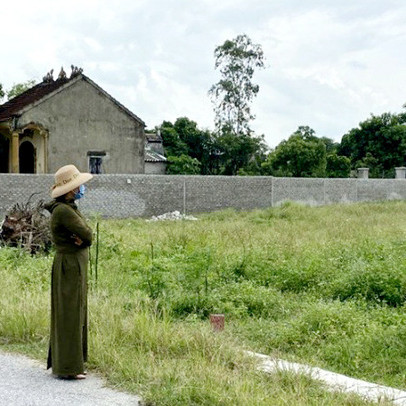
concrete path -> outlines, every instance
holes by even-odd
[[[60,380],[54,377],[50,372],[45,370],[45,365],[24,356],[0,352],[0,406],[138,406],[142,403],[139,397],[105,387],[103,380],[93,374],[89,374],[85,380],[77,381]],[[352,378],[318,368],[314,368],[306,365],[275,359],[265,355],[247,351],[246,352],[260,361],[259,369],[268,373],[272,373],[278,370],[294,372],[308,375],[314,379],[324,382],[333,390],[355,393],[366,399],[377,402],[383,399],[391,400],[395,406],[406,406],[406,392],[401,390]]]
[[[395,406],[406,406],[406,391],[401,390],[356,379],[340,374],[302,364],[284,361],[272,358],[266,355],[247,351],[248,354],[257,358],[260,362],[259,369],[265,372],[272,373],[278,370],[283,371],[288,371],[296,373],[305,374],[316,380],[324,382],[332,390],[357,394],[363,398],[371,401],[378,402],[384,399],[391,400]]]
[[[74,380],[70,381],[57,379],[50,372],[45,370],[45,365],[23,356],[0,352],[0,406],[7,406],[128,406],[138,406],[140,401],[139,397],[107,388],[106,388],[103,380],[90,373],[85,380],[78,381]]]

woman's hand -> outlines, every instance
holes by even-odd
[[[73,235],[70,237],[74,240],[74,244],[78,246],[80,246],[84,243],[83,242],[77,235]]]

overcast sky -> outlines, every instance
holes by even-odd
[[[150,129],[166,120],[174,122],[178,117],[185,116],[197,122],[200,128],[214,129],[214,115],[207,91],[220,77],[214,66],[214,48],[225,41],[244,33],[263,48],[266,59],[266,69],[256,72],[254,80],[261,88],[251,108],[256,117],[251,126],[257,134],[264,134],[269,147],[273,147],[296,130],[299,125],[307,125],[313,128],[318,136],[326,136],[340,141],[343,134],[373,114],[388,112],[399,113],[406,100],[406,2],[402,0],[123,0],[71,0],[64,2],[51,0],[8,2],[2,6],[0,82],[6,90],[16,83],[32,79],[39,81],[52,68],[58,73],[62,65],[69,75],[71,63],[83,68],[85,74],[145,121]]]

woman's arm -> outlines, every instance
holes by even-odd
[[[92,242],[92,230],[88,227],[86,223],[75,211],[75,210],[67,205],[63,204],[58,206],[55,210],[54,214],[58,217],[58,222],[64,226],[68,231],[72,233],[73,242],[79,246],[90,246]]]

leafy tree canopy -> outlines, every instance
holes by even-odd
[[[234,135],[230,133],[226,133],[215,136],[216,144],[220,153],[219,168],[219,174],[226,175],[248,174],[255,175],[261,175],[261,161],[265,159],[265,155],[267,148],[263,136],[254,137],[252,136],[242,134],[238,135]]]
[[[202,130],[198,128],[197,123],[185,117],[181,117],[176,120],[174,124],[170,122],[164,121],[161,126],[159,126],[163,140],[164,149],[167,156],[175,156],[179,157],[182,155],[189,156],[198,160],[200,165],[201,174],[211,174],[213,167],[212,156],[214,152],[213,138],[211,133],[207,130]]]
[[[326,147],[325,143],[314,135],[314,130],[308,127],[299,127],[288,139],[283,141],[270,153],[266,162],[262,164],[265,173],[277,176],[298,177],[324,177],[326,173]]]
[[[185,117],[181,117],[176,120],[174,124],[165,120],[159,127],[163,140],[166,156],[171,157],[183,157],[181,162],[185,162],[186,156],[195,159],[199,162],[200,174],[205,175],[215,175],[219,174],[228,175],[237,175],[241,169],[241,174],[252,174],[259,175],[261,172],[261,163],[266,157],[266,152],[267,148],[263,136],[254,137],[242,134],[236,135],[229,133],[213,133],[208,130],[203,130],[198,128],[197,123]],[[177,170],[181,170],[182,166],[176,160]]]
[[[200,162],[195,158],[193,158],[187,155],[182,154],[182,155],[178,157],[174,156],[169,156],[167,159],[168,163],[167,174],[188,174],[193,175],[200,174]]]
[[[398,166],[405,166],[406,162],[406,113],[397,114],[385,113],[379,116],[371,115],[371,117],[359,124],[359,127],[353,129],[343,136],[340,146],[338,150],[340,154],[349,157],[353,168],[359,167],[363,165],[370,168],[370,176],[387,176],[392,177],[394,168]]]
[[[185,142],[182,140],[171,122],[165,121],[159,127],[163,141],[164,150],[167,156],[176,156],[187,155],[188,151],[188,148]]]
[[[351,171],[351,162],[349,158],[344,156],[340,156],[335,152],[331,152],[333,153],[327,154],[326,165],[326,176],[330,178],[343,178],[350,177]]]

